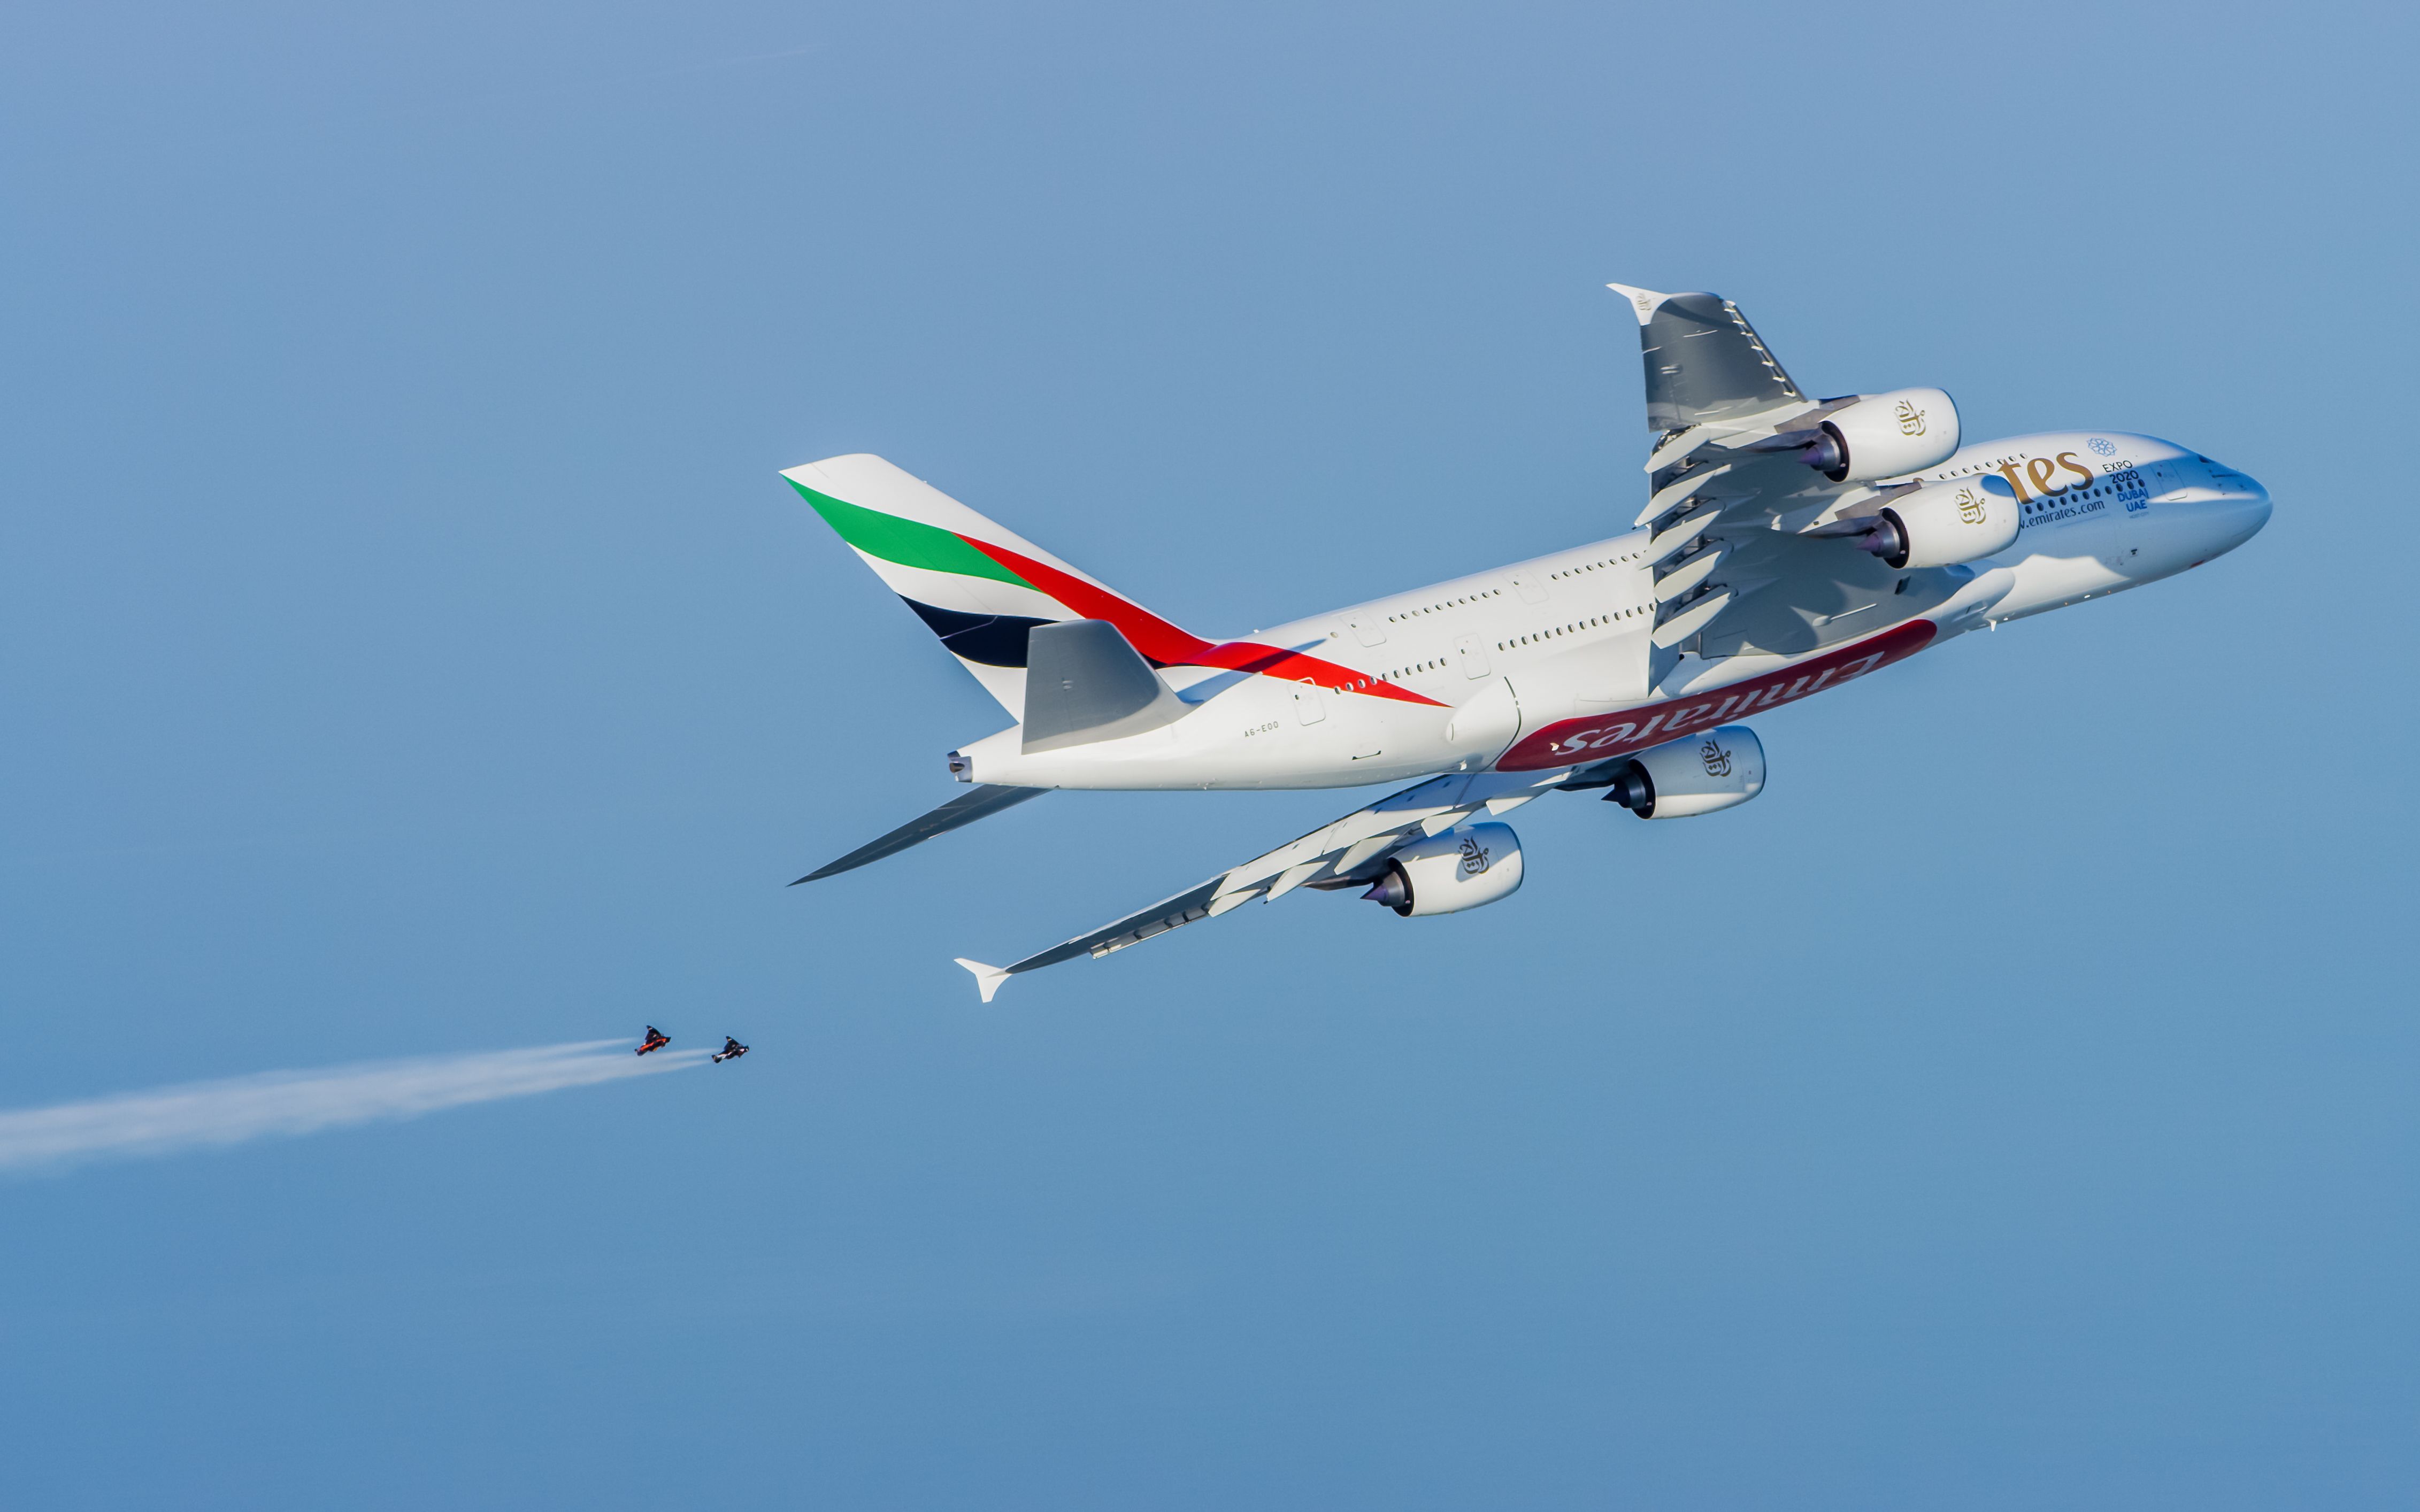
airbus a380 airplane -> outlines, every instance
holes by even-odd
[[[1548,792],[1593,791],[1649,820],[1701,815],[1746,802],[1761,790],[1766,757],[1744,718],[1849,682],[1959,634],[2115,593],[2199,565],[2251,538],[2270,517],[2268,493],[2244,473],[2164,440],[2118,431],[2057,431],[1962,446],[1955,405],[1937,388],[1817,400],[1806,398],[1730,301],[1617,285],[1640,323],[1650,431],[1649,499],[1628,533],[1225,640],[1182,629],[877,456],[848,455],[783,474],[1018,722],[949,755],[949,769],[972,791],[800,880],[845,872],[1052,789],[1282,789],[1425,779],[1151,906],[1002,967],[962,959],[987,1003],[1007,977],[1087,954],[1100,957],[1177,927],[1300,888],[1354,889],[1408,918],[1455,912],[1504,899],[1522,884],[1523,854],[1502,814]]]

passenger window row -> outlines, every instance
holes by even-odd
[[[1486,590],[1479,593],[1388,616],[1388,623],[1398,623],[1417,616],[1440,612],[1445,609],[1468,605],[1488,597],[1500,596],[1502,590]]]
[[[1605,616],[1592,617],[1560,626],[1497,642],[1497,649],[1502,651],[1537,643],[1545,640],[1575,633],[1583,629],[1606,626],[1617,619],[1634,617],[1647,612],[1647,606],[1637,606]]]

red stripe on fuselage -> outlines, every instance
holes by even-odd
[[[1085,618],[1109,622],[1146,658],[1159,664],[1210,667],[1313,684],[1327,688],[1444,708],[1441,702],[1342,666],[1276,647],[1248,641],[1209,642],[1090,582],[1006,548],[961,534],[959,538]]]
[[[1557,721],[1520,740],[1496,763],[1497,770],[1543,770],[1595,763],[1703,732],[1730,719],[1761,712],[1838,685],[1915,654],[1934,640],[1938,628],[1931,620],[1918,619],[1786,669],[1698,695],[1629,708],[1617,713]]]
[[[1448,706],[1416,692],[1326,660],[1255,642],[1234,641],[1210,647],[1194,659],[1197,665],[1258,673],[1292,681],[1312,683],[1330,689],[1438,707]]]

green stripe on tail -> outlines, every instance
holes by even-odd
[[[988,579],[1041,591],[1034,585],[947,530],[855,505],[785,478],[850,547],[887,562],[914,568]]]

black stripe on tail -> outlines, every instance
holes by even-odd
[[[954,654],[979,664],[1007,668],[1025,668],[1028,664],[1027,636],[1033,627],[1056,622],[1042,619],[954,611],[904,597],[903,601],[921,617]]]
[[[983,665],[1021,669],[1029,667],[1028,635],[1036,626],[1064,622],[1025,617],[978,614],[947,609],[901,595],[904,602],[917,613],[954,655]],[[1145,657],[1151,667],[1162,670],[1171,664]]]

